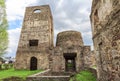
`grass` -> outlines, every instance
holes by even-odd
[[[13,65],[8,65],[12,67],[13,68],[11,68],[7,70],[0,70],[0,81],[5,78],[8,78],[13,76],[22,78],[23,80],[21,81],[26,80],[24,79],[28,76],[42,71],[43,70],[36,70],[32,71],[26,70],[15,70],[12,66]],[[90,72],[86,70],[84,71],[82,71],[71,78],[70,81],[96,81],[96,77]],[[2,65],[2,68],[5,69],[5,65]]]
[[[70,81],[96,81],[96,78],[91,72],[87,71],[81,71],[81,72],[77,74],[72,78],[71,79]]]
[[[2,79],[14,76],[23,78],[24,79],[28,76],[42,71],[40,70],[31,71],[27,70],[16,70],[12,68],[11,69],[5,70],[0,70],[0,80],[1,81],[1,79]]]

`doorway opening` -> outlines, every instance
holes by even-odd
[[[37,58],[35,57],[31,57],[30,64],[30,70],[37,70]]]
[[[65,63],[65,71],[70,72],[75,72],[76,70],[76,62],[75,61],[76,53],[64,53]]]

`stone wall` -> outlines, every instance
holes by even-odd
[[[84,67],[88,67],[92,66],[94,62],[91,60],[94,60],[94,54],[91,54],[91,51],[90,46],[84,46],[84,44],[82,38],[81,33],[76,31],[63,31],[65,32],[60,32],[57,36],[56,46],[53,50],[53,53],[51,59],[52,59],[52,63],[51,67],[52,71],[59,72],[65,72],[66,70],[66,59],[67,61],[66,57],[67,56],[68,60],[75,59],[75,71],[78,72],[79,72],[79,71],[84,69]],[[74,54],[76,54],[75,58],[74,55]],[[66,54],[66,56],[64,55]],[[72,57],[74,58],[71,58]]]
[[[99,81],[120,81],[120,49],[119,51],[120,47],[120,0],[93,0],[93,4],[92,8],[91,19],[92,28],[93,36],[94,45],[96,56],[97,64],[98,80]]]
[[[84,46],[84,45],[81,33],[80,32],[71,30],[72,31],[66,31],[60,32],[57,36],[57,38],[56,47],[53,46],[53,28],[52,17],[50,9],[48,5],[45,5],[41,6],[27,7],[26,10],[22,28],[19,42],[16,56],[15,69],[27,69],[31,70],[44,69],[50,69],[54,72],[65,72],[69,70],[70,71],[78,72],[86,67],[88,67],[92,66],[94,62],[92,61],[94,54],[91,54],[91,51],[90,46]]]
[[[44,53],[30,52],[18,52],[16,58],[17,59],[15,63],[15,66],[13,66],[17,69],[26,69],[30,70],[31,62],[31,58],[33,57],[37,58],[37,69],[49,69],[49,54],[47,54],[43,52]]]
[[[92,52],[90,46],[84,46],[83,56],[84,60],[83,58],[84,66],[85,67],[86,67],[90,68],[91,66],[91,68],[97,65],[96,64],[95,54],[93,50]]]
[[[75,31],[71,30],[72,31],[67,31],[61,32],[57,35],[57,39],[56,46],[67,47],[68,47],[71,46],[69,47],[73,46],[73,47],[78,45],[79,46],[83,46],[83,42],[82,37],[80,32]]]
[[[31,61],[32,57],[36,58],[37,60],[37,65],[35,65],[35,67],[37,66],[37,69],[48,69],[49,67],[49,55],[51,54],[50,52],[50,48],[53,48],[53,25],[52,21],[53,22],[51,13],[49,5],[42,5],[44,6],[39,6],[27,7],[25,12],[25,16],[23,21],[23,25],[22,28],[19,42],[16,56],[15,68],[18,69],[30,69]]]
[[[52,70],[56,72],[65,72],[66,70],[66,64],[65,66],[66,61],[64,60],[66,60],[64,56],[65,53],[69,55],[67,56],[74,54],[76,54],[75,61],[75,67],[77,72],[80,72],[78,71],[82,70],[84,61],[83,63],[83,56],[81,55],[82,53],[82,47],[74,47],[71,49],[63,48],[59,47],[59,49],[55,48],[53,58],[52,56],[53,61],[52,66]]]

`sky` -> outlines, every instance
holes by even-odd
[[[7,54],[5,56],[11,57],[15,57],[19,40],[21,28],[22,28],[22,24],[25,12],[25,7],[32,6],[49,5],[51,9],[53,18],[54,30],[54,41],[56,41],[56,37],[59,32],[69,30],[74,30],[78,31],[82,33],[83,40],[85,45],[90,45],[93,50],[92,34],[91,29],[90,20],[89,16],[90,16],[92,0],[6,0],[6,8],[7,18],[9,26],[8,32],[9,36],[9,43],[7,51]]]

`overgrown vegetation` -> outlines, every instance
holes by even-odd
[[[86,70],[87,71],[82,71],[74,76],[75,77],[72,77],[70,81],[96,81],[96,77],[90,72]]]
[[[6,49],[7,49],[8,43],[8,35],[7,31],[8,27],[8,23],[6,17],[5,4],[5,0],[0,0],[0,55],[4,54]]]
[[[13,64],[0,64],[0,70],[7,70],[11,68],[13,68]]]

